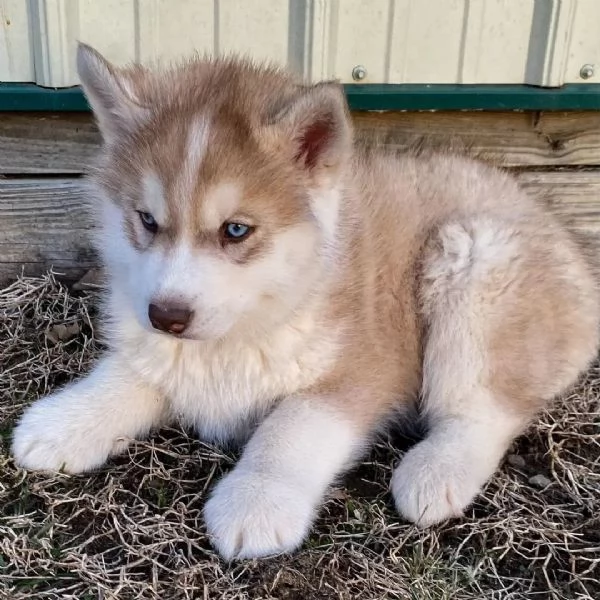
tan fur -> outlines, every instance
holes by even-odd
[[[94,176],[97,216],[105,222],[98,241],[114,284],[107,304],[115,351],[151,389],[159,389],[171,413],[182,414],[202,431],[238,431],[239,421],[261,422],[237,468],[216,489],[206,508],[208,527],[224,557],[253,556],[294,548],[303,538],[328,483],[354,460],[378,429],[414,408],[421,393],[421,410],[429,425],[429,436],[409,452],[396,471],[391,487],[400,513],[423,526],[461,513],[492,473],[510,442],[548,401],[567,389],[596,354],[600,316],[597,286],[590,267],[570,234],[506,172],[448,152],[396,155],[353,145],[351,124],[341,88],[335,84],[302,85],[280,71],[237,60],[195,60],[159,73],[138,66],[118,71],[89,49],[80,50],[80,73],[106,139],[105,153]],[[166,261],[154,294],[162,301],[190,302],[198,327],[184,340],[150,334],[127,305],[136,288],[128,289],[120,256],[111,254],[107,223],[121,223],[136,251]],[[222,235],[227,221],[256,227],[246,241],[231,245]],[[161,221],[155,237],[142,228],[135,210],[154,211]],[[186,270],[188,264],[200,264],[206,281],[195,281],[201,274]],[[230,273],[231,284],[237,291],[228,292],[219,276]],[[22,461],[35,467],[39,464],[21,449]],[[243,303],[237,302],[251,287],[255,296]],[[99,455],[74,471],[103,461]],[[157,421],[136,425],[136,435]],[[221,301],[207,301],[220,288]],[[214,315],[227,308],[223,324]],[[288,268],[295,281],[284,279]]]

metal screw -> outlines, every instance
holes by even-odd
[[[358,65],[353,68],[352,73],[352,77],[355,81],[359,81],[365,79],[367,75],[367,71],[365,67],[361,65]]]
[[[594,76],[594,66],[590,64],[586,64],[581,67],[580,72],[580,77],[583,79],[589,79]]]

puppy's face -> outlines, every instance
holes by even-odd
[[[144,327],[161,333],[193,339],[222,339],[234,330],[251,335],[283,321],[301,304],[322,276],[335,241],[339,179],[351,140],[343,98],[336,86],[299,87],[280,73],[256,69],[244,63],[197,62],[169,73],[166,79],[146,71],[118,71],[88,47],[81,47],[78,56],[80,76],[105,138],[105,155],[94,181],[98,198],[94,211],[99,221],[98,245],[120,296]],[[181,92],[175,97],[170,96],[173,86]]]

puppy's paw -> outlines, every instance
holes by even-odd
[[[235,559],[255,558],[292,551],[299,547],[308,533],[315,515],[315,503],[306,492],[289,484],[282,479],[269,477],[238,467],[220,481],[206,504],[204,511],[207,529],[216,548],[223,558],[228,560]]]
[[[477,474],[477,465],[468,463],[463,456],[454,456],[443,447],[439,447],[433,441],[425,440],[410,449],[393,473],[391,489],[398,512],[405,518],[421,527],[426,527],[451,518],[461,516],[479,492],[484,482]]]
[[[54,471],[62,470],[69,473],[81,473],[102,465],[119,444],[110,439],[110,433],[87,412],[83,406],[78,407],[70,394],[60,392],[37,401],[27,409],[13,432],[12,451],[16,464],[29,470]]]

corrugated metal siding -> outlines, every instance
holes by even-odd
[[[590,81],[600,83],[600,0],[576,0],[576,9],[567,54],[565,81],[578,81],[580,70],[583,64],[592,64],[595,68],[595,75]]]
[[[35,77],[33,58],[31,48],[31,33],[27,1],[19,0],[0,0],[0,81],[32,81]]]
[[[173,59],[194,51],[214,53],[239,52],[292,67],[308,79],[335,78],[351,83],[353,69],[360,64],[367,70],[363,83],[497,83],[555,86],[570,82],[581,82],[580,69],[585,64],[594,64],[600,72],[600,0],[243,0],[29,0],[0,0],[0,14],[3,24],[0,34],[0,81],[33,81],[46,86],[59,87],[77,84],[73,54],[77,38],[92,44],[118,63],[136,60]],[[600,81],[599,72],[588,82]]]

